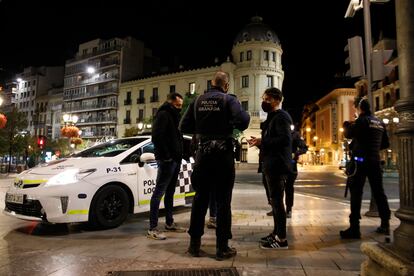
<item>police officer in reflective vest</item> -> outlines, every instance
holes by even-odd
[[[230,258],[236,255],[236,249],[228,247],[228,240],[232,238],[231,227],[231,201],[235,175],[233,143],[232,133],[234,129],[244,130],[248,127],[250,120],[248,113],[242,109],[241,105],[235,96],[227,94],[229,87],[229,79],[227,73],[220,71],[215,74],[212,83],[212,87],[204,94],[197,97],[189,106],[180,123],[180,130],[184,133],[189,133],[197,136],[198,144],[195,163],[191,178],[193,187],[196,192],[192,206],[190,226],[188,232],[191,237],[188,253],[196,258],[200,256],[201,237],[204,233],[205,216],[207,211],[211,191],[216,195],[217,209],[216,250],[216,259],[220,260]]]
[[[354,162],[353,172],[349,172],[352,179],[350,186],[351,202],[350,227],[344,231],[340,231],[340,235],[342,239],[359,239],[361,234],[359,225],[363,189],[367,176],[370,184],[372,194],[377,204],[380,217],[381,217],[381,225],[377,228],[376,232],[388,235],[390,231],[389,229],[390,211],[386,195],[385,196],[382,179],[382,172],[380,162],[380,150],[389,147],[389,142],[385,126],[383,122],[371,114],[370,105],[366,99],[362,98],[358,103],[357,109],[359,116],[354,123],[344,122],[344,137],[352,139],[351,148],[351,161]]]

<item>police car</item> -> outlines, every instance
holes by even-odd
[[[36,167],[19,174],[6,193],[4,213],[20,219],[53,223],[89,222],[92,226],[100,228],[111,228],[116,227],[123,223],[129,213],[137,213],[149,211],[151,195],[155,187],[157,168],[154,155],[154,147],[149,136],[141,136],[114,140],[94,146],[78,153],[69,158],[57,160]],[[174,197],[174,206],[183,205],[191,203],[194,193],[190,181],[193,159],[190,155],[190,147],[191,137],[184,136],[184,155]]]

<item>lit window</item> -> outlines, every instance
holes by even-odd
[[[247,76],[242,76],[242,88],[246,88],[249,87],[249,76],[245,75]]]
[[[267,87],[273,87],[273,76],[269,75],[267,75]]]
[[[249,50],[247,52],[247,60],[251,60],[252,58],[252,52],[253,51]]]
[[[264,52],[264,60],[269,60],[269,52],[270,51],[266,50]]]
[[[244,58],[244,52],[240,52],[240,62],[243,62]]]
[[[190,94],[194,94],[195,92],[195,82],[191,82],[193,83],[189,83],[189,90]]]

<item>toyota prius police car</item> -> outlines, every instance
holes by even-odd
[[[52,161],[23,172],[17,176],[15,180],[6,193],[4,214],[26,220],[56,223],[88,222],[95,227],[104,228],[116,227],[123,223],[129,213],[137,213],[149,211],[150,205],[150,199],[155,186],[157,171],[157,165],[154,159],[154,147],[149,136],[118,139],[97,145],[76,154],[69,158]],[[189,204],[194,196],[190,181],[193,159],[190,155],[190,147],[191,137],[185,136],[184,143],[184,155],[174,197],[174,206]]]

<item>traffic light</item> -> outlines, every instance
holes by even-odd
[[[39,135],[37,139],[37,144],[40,149],[44,149],[44,148],[46,141],[46,137],[42,135]]]
[[[347,56],[346,61],[345,59],[345,64],[349,65],[349,69],[346,75],[352,77],[352,78],[356,77],[360,77],[365,75],[364,57],[363,52],[362,44],[362,40],[360,36],[354,36],[356,37],[349,38],[344,50]]]

